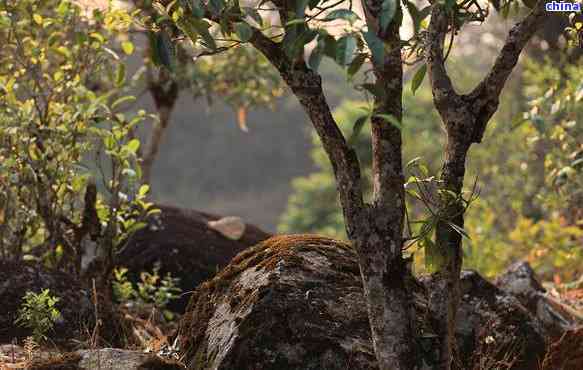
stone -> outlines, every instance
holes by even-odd
[[[110,348],[104,348],[93,350],[82,350],[57,356],[47,359],[35,361],[27,368],[31,370],[181,370],[185,368],[176,361],[161,358],[152,354],[134,351]]]
[[[533,315],[537,317],[542,324],[545,331],[545,336],[550,338],[557,339],[562,336],[565,331],[573,329],[579,325],[583,325],[583,321],[578,314],[558,300],[549,295],[540,283],[532,267],[526,262],[522,261],[512,265],[502,274],[495,280],[495,284],[502,290],[516,297]]]
[[[311,235],[275,236],[240,253],[213,279],[200,285],[196,290],[181,323],[178,336],[180,352],[188,369],[235,369],[242,370],[377,369],[376,361],[373,350],[367,313],[355,251],[347,244],[337,240]],[[461,369],[472,369],[480,350],[488,351],[493,361],[503,360],[495,350],[508,347],[515,361],[513,369],[530,370],[534,361],[541,360],[545,350],[545,343],[539,324],[517,300],[470,270],[462,275],[463,295],[456,332],[462,360]],[[427,295],[425,285],[418,283],[414,292],[420,340],[418,362],[419,368],[430,369],[437,345],[431,331],[431,320],[427,313]],[[430,279],[424,279],[424,284],[430,284]]]
[[[462,369],[472,369],[476,364],[480,364],[479,369],[508,368],[518,370],[529,370],[536,369],[544,357],[546,350],[546,343],[541,323],[524,307],[516,297],[503,291],[483,278],[477,272],[469,270],[461,272],[461,300],[457,315],[456,333]],[[513,364],[509,367],[502,367],[502,363]]]
[[[189,292],[202,282],[212,277],[239,252],[268,238],[269,234],[250,224],[244,224],[241,220],[230,217],[226,218],[198,211],[159,205],[161,212],[150,219],[147,227],[138,231],[131,237],[118,255],[118,264],[128,268],[128,277],[133,281],[139,281],[139,274],[143,271],[150,271],[157,265],[161,266],[159,272],[162,276],[168,273],[180,279],[179,287],[185,292]],[[180,298],[171,302],[167,308],[180,313],[184,312],[190,295],[186,294]]]

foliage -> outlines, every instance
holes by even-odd
[[[523,115],[526,120],[534,129],[528,138],[528,142],[531,147],[536,146],[538,142],[542,142],[544,153],[545,187],[540,195],[543,205],[547,209],[547,213],[556,210],[572,224],[579,222],[580,227],[583,214],[580,206],[583,202],[583,129],[581,123],[583,119],[583,110],[580,105],[583,100],[583,86],[581,82],[583,75],[583,70],[580,66],[572,65],[564,69],[555,68],[548,64],[544,66],[531,64],[527,71],[528,88],[526,92],[531,99],[529,103],[531,110]]]
[[[28,292],[24,295],[22,305],[18,312],[18,318],[15,322],[32,330],[34,340],[38,343],[46,338],[45,334],[52,329],[55,323],[60,317],[60,313],[55,305],[60,299],[51,295],[49,289],[43,289],[40,293]]]
[[[127,94],[128,82],[123,56],[115,52],[114,35],[128,29],[130,16],[122,10],[106,12],[96,10],[90,15],[84,14],[75,3],[65,0],[49,0],[41,2],[28,0],[24,1],[2,1],[0,7],[0,129],[0,245],[4,258],[42,258],[47,263],[79,273],[80,259],[85,246],[87,210],[96,207],[97,220],[91,238],[98,241],[100,254],[111,256],[115,247],[131,233],[143,225],[140,220],[150,211],[151,205],[144,200],[148,187],[139,188],[140,170],[136,154],[141,143],[134,137],[134,128],[148,117],[144,111],[128,114],[123,110],[137,98]],[[96,204],[82,204],[83,189],[90,188],[96,173],[100,192]],[[125,42],[124,53],[131,53],[133,49]]]
[[[465,228],[471,239],[464,239],[465,267],[477,269],[486,276],[492,277],[517,260],[527,259],[547,280],[557,274],[564,280],[571,280],[581,274],[581,225],[576,223],[580,220],[581,188],[581,168],[578,160],[581,155],[581,127],[572,123],[580,120],[580,109],[574,103],[583,97],[579,84],[583,71],[577,67],[568,68],[568,76],[561,76],[557,68],[545,64],[544,66],[530,65],[526,74],[526,95],[536,97],[531,103],[531,110],[510,126],[509,122],[518,102],[506,98],[499,113],[492,122],[484,142],[472,149],[472,157],[468,164],[469,173],[478,175],[479,197],[467,212]],[[345,239],[344,227],[330,165],[314,133],[312,156],[318,172],[294,180],[292,186],[294,190],[279,224],[279,232],[313,232]],[[435,142],[442,139],[438,127],[428,123],[438,121],[432,114],[426,89],[420,88],[414,101],[408,94],[403,98],[406,114],[403,128],[406,161],[420,154],[427,159],[428,174],[438,172],[439,154]],[[347,102],[336,110],[335,116],[346,134],[350,135],[350,123],[356,121],[358,103]],[[367,147],[368,134],[364,129],[355,145],[363,165],[365,184],[370,184],[370,162],[362,150]],[[419,218],[424,209],[409,202],[414,218]],[[543,160],[538,154],[540,140],[545,142]],[[414,145],[408,145],[407,137],[414,141]],[[552,93],[544,94],[553,86]],[[417,253],[416,257],[422,258],[423,253]],[[515,96],[521,92],[509,91]],[[527,105],[524,97],[521,104]]]
[[[293,192],[289,199],[287,208],[280,221],[278,231],[287,233],[292,232],[303,232],[318,233],[342,239],[346,238],[344,224],[339,204],[331,166],[315,132],[311,132],[313,147],[311,155],[317,169],[315,173],[295,179],[292,184]],[[407,92],[404,97],[404,106],[405,116],[402,126],[404,141],[404,157],[408,161],[419,157],[428,168],[428,173],[436,173],[439,165],[439,143],[444,139],[437,123],[438,119],[432,108],[431,96],[427,89],[420,89],[414,98],[412,93]],[[365,188],[370,189],[372,185],[371,174],[372,159],[370,149],[371,141],[369,128],[365,125],[361,134],[356,136],[352,143],[358,155],[363,171],[362,181]],[[353,131],[351,127],[366,108],[366,104],[361,102],[346,101],[334,111],[335,118],[346,137],[350,137]],[[419,204],[412,202],[410,206],[413,218],[421,217],[424,208]]]
[[[140,280],[135,287],[128,279],[127,274],[127,268],[119,267],[113,270],[114,275],[113,288],[115,297],[117,301],[125,305],[137,306],[139,308],[144,308],[149,305],[153,305],[157,309],[162,310],[168,319],[172,318],[171,312],[164,310],[168,303],[172,300],[178,298],[181,291],[178,287],[179,278],[175,278],[168,274],[162,278],[159,274],[159,266],[155,266],[152,272],[142,272],[140,275]]]

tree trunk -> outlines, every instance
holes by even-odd
[[[412,316],[414,313],[408,283],[409,271],[401,254],[401,234],[386,228],[379,220],[387,220],[386,213],[381,209],[370,208],[368,212],[368,227],[364,227],[350,238],[358,253],[359,264],[368,311],[374,350],[380,370],[411,369],[415,367],[413,324]]]
[[[446,147],[445,158],[441,176],[441,189],[448,192],[441,194],[443,218],[438,221],[436,228],[436,244],[438,259],[441,263],[438,270],[432,277],[432,285],[429,290],[430,311],[432,311],[433,327],[440,340],[440,354],[437,367],[439,369],[449,370],[456,361],[455,325],[457,309],[460,298],[460,275],[462,264],[462,235],[451,226],[451,223],[463,230],[464,225],[464,206],[460,200],[465,172],[465,161],[470,144],[459,138],[449,134]],[[454,193],[458,198],[454,198]]]

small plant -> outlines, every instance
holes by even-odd
[[[30,292],[26,292],[22,305],[18,313],[18,319],[14,322],[32,330],[33,338],[36,343],[46,339],[46,333],[53,328],[54,324],[60,317],[60,313],[55,305],[60,299],[50,295],[49,289],[44,289],[41,293]]]
[[[118,302],[125,304],[135,305],[139,308],[151,305],[163,312],[165,319],[172,320],[173,316],[171,312],[164,309],[171,300],[178,298],[181,291],[177,286],[179,282],[179,278],[175,278],[168,274],[162,278],[159,273],[159,266],[155,266],[152,272],[142,272],[140,275],[140,280],[135,287],[128,279],[127,275],[128,269],[122,267],[114,270],[114,278],[113,287],[115,296]]]

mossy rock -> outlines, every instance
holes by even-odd
[[[345,242],[312,235],[288,235],[273,237],[239,254],[213,279],[200,285],[193,295],[179,331],[181,356],[189,370],[215,369],[220,370],[244,370],[377,369],[371,338],[366,306],[355,250]],[[514,297],[502,291],[471,270],[462,274],[463,295],[458,316],[457,337],[463,369],[472,369],[477,359],[474,355],[484,349],[495,362],[501,355],[496,349],[503,351],[511,348],[516,359],[513,369],[528,370],[544,356],[545,344],[538,322]],[[413,284],[419,341],[417,360],[421,369],[430,369],[438,346],[431,332],[431,316],[427,309],[427,293],[433,282],[428,278]],[[489,336],[495,345],[483,347],[483,343],[491,344]]]
[[[358,266],[354,263],[357,255],[349,245],[341,241],[310,235],[291,235],[274,237],[237,255],[231,263],[213,279],[198,287],[181,324],[180,343],[188,369],[279,369],[375,369],[376,365],[369,333],[366,309],[363,305]]]

